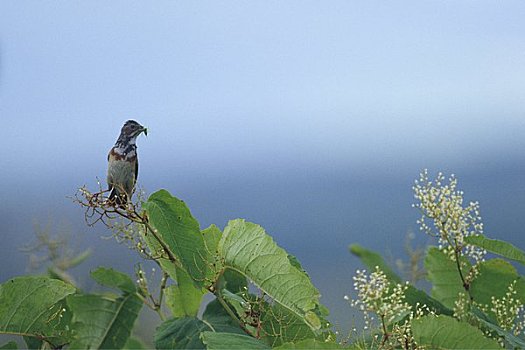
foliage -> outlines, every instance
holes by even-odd
[[[143,258],[153,261],[162,273],[158,278],[149,278],[139,263],[135,268],[135,278],[110,268],[99,268],[91,272],[91,278],[109,290],[99,294],[87,293],[77,286],[65,270],[77,264],[61,264],[61,269],[48,269],[48,276],[27,276],[14,278],[0,285],[0,334],[21,335],[28,348],[119,349],[146,347],[133,334],[136,319],[144,306],[157,313],[161,322],[150,342],[160,349],[270,349],[338,349],[342,348],[379,349],[442,349],[511,347],[523,348],[525,281],[510,262],[525,263],[525,252],[507,242],[484,237],[478,202],[464,204],[463,193],[457,189],[457,180],[453,175],[446,182],[443,173],[431,181],[424,170],[413,189],[421,217],[418,221],[423,232],[437,238],[437,245],[413,252],[410,261],[411,283],[405,282],[379,254],[357,244],[350,245],[350,252],[360,258],[367,270],[359,269],[354,278],[355,298],[344,297],[364,314],[365,326],[358,336],[337,341],[327,317],[329,312],[320,302],[320,294],[297,258],[281,248],[261,226],[241,219],[231,220],[223,230],[213,225],[203,230],[183,201],[162,190],[127,206],[113,206],[102,191],[93,194],[83,187],[77,200],[86,210],[86,219],[89,225],[101,222],[110,228],[120,242],[125,242]],[[51,264],[59,263],[55,241],[45,237],[45,241],[53,243]],[[429,292],[414,285],[424,276],[430,285]],[[81,262],[88,256],[84,251],[77,258],[68,254],[67,261]],[[1,348],[17,348],[17,343],[9,342]],[[486,251],[496,254],[498,258],[486,259]]]
[[[438,245],[429,247],[423,257],[427,280],[431,285],[429,294],[410,285],[401,290],[400,279],[379,255],[357,245],[352,245],[351,250],[372,272],[358,271],[354,278],[357,297],[350,303],[362,310],[371,335],[365,342],[365,347],[391,349],[395,348],[412,349],[460,349],[469,348],[484,349],[524,347],[524,319],[525,281],[507,259],[521,263],[525,262],[525,253],[518,248],[504,241],[484,237],[479,205],[476,201],[464,205],[463,192],[457,189],[457,180],[453,175],[446,182],[444,175],[439,173],[435,180],[429,180],[428,173],[424,170],[413,188],[417,202],[414,207],[420,209],[422,217],[418,220],[422,232],[437,238]],[[497,254],[503,258],[486,259],[486,251]],[[407,303],[413,307],[409,313],[403,312]],[[370,313],[378,316],[376,321]],[[393,314],[391,310],[400,310]]]
[[[142,301],[131,279],[126,275],[112,269],[99,268],[91,273],[92,277],[99,283],[106,286],[120,289],[121,295],[117,297],[78,293],[67,297],[67,303],[73,315],[71,325],[74,332],[70,346],[75,349],[104,349],[109,348],[116,349],[123,348],[130,336],[135,321],[142,306]]]
[[[211,332],[201,332],[201,337],[207,349],[213,350],[226,349],[233,349],[231,350],[240,349],[238,350],[247,349],[270,349],[270,346],[263,342],[252,337],[245,335],[231,333]]]
[[[485,337],[481,330],[465,322],[461,322],[451,317],[442,315],[427,315],[412,321],[412,328],[416,344],[424,345],[434,349],[495,349],[500,347],[496,340]]]
[[[131,336],[136,318],[144,305],[157,312],[162,322],[153,338],[156,348],[180,348],[255,347],[268,348],[286,343],[316,338],[318,342],[335,341],[325,319],[326,309],[319,302],[319,293],[297,259],[278,246],[261,226],[239,219],[230,221],[223,231],[213,225],[203,231],[184,202],[163,190],[153,193],[147,200],[124,207],[113,207],[102,192],[93,194],[82,188],[85,201],[79,203],[87,208],[86,219],[90,224],[102,222],[115,231],[119,241],[125,241],[143,257],[152,260],[161,268],[162,276],[158,286],[153,286],[140,264],[136,270],[136,281],[125,274],[109,268],[99,268],[91,273],[92,278],[101,285],[118,291],[118,293],[86,294],[71,281],[59,281],[54,274],[48,277],[24,277],[3,283],[0,297],[6,300],[1,320],[3,333],[18,334],[26,337],[28,347],[113,348],[123,348],[139,344]],[[197,316],[203,302],[209,302],[202,316]],[[18,308],[11,305],[21,305],[25,314],[19,318]],[[45,318],[46,322],[39,322],[38,317]],[[51,289],[42,286],[53,284]]]
[[[68,342],[70,335],[67,325],[67,312],[64,300],[67,296],[75,292],[75,288],[59,280],[34,276],[25,276],[12,279],[0,285],[0,332],[34,338],[48,343],[53,346],[57,347]]]

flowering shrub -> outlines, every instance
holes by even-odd
[[[358,256],[373,272],[368,275],[362,270],[357,271],[354,285],[357,296],[350,303],[363,313],[366,330],[371,334],[370,341],[361,342],[362,348],[403,349],[454,348],[497,348],[504,347],[525,348],[524,332],[525,326],[524,318],[525,282],[508,260],[525,264],[525,253],[508,243],[487,238],[483,234],[479,202],[464,203],[463,192],[457,189],[458,182],[453,174],[445,181],[445,176],[439,172],[434,180],[429,179],[428,172],[424,170],[413,187],[416,203],[412,206],[420,210],[421,216],[417,222],[422,232],[437,239],[437,247],[428,247],[424,260],[426,278],[432,285],[430,295],[412,285],[404,284],[379,255],[356,245],[351,246],[351,251]],[[487,251],[501,257],[486,260]],[[375,314],[380,321],[374,323],[374,316],[369,313]]]
[[[339,349],[349,347],[353,349],[467,349],[525,348],[524,333],[525,280],[509,261],[525,265],[525,252],[508,243],[484,237],[478,202],[465,202],[454,175],[446,179],[441,173],[432,181],[425,170],[414,185],[415,207],[422,213],[418,222],[423,233],[437,238],[436,246],[410,251],[411,283],[403,281],[380,255],[357,245],[351,245],[351,252],[361,258],[367,269],[359,269],[354,278],[354,297],[344,296],[364,317],[363,330],[355,330],[356,337],[338,339],[327,319],[328,311],[320,302],[320,294],[297,259],[278,246],[261,226],[239,219],[230,221],[222,231],[215,225],[202,229],[184,202],[163,189],[126,206],[113,206],[103,190],[93,194],[83,187],[77,200],[85,209],[87,224],[103,223],[114,232],[117,241],[125,243],[141,257],[152,261],[155,267],[150,274],[138,263],[134,278],[109,268],[101,267],[91,272],[91,277],[99,284],[114,291],[101,294],[85,293],[65,270],[77,265],[89,255],[85,252],[76,257],[67,252],[65,259],[58,259],[56,242],[43,237],[53,256],[47,276],[25,276],[14,278],[0,285],[0,334],[22,336],[27,348],[115,349],[143,347],[132,335],[137,317],[144,307],[157,312],[160,323],[151,342],[159,349],[183,348],[230,349]],[[416,288],[415,284],[423,275],[430,284],[429,292]],[[424,271],[420,268],[417,256],[424,259]],[[17,348],[12,341],[1,348]],[[488,252],[500,256],[488,259]]]

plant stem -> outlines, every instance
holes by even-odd
[[[380,316],[382,325],[383,337],[381,344],[382,346],[385,345],[385,344],[389,337],[388,330],[387,330],[384,318],[384,316],[382,315]]]
[[[447,236],[447,240],[454,250],[454,255],[457,269],[463,285],[463,287],[469,296],[469,297],[472,301],[472,297],[470,291],[470,286],[467,282],[463,274],[463,272],[461,268],[461,260],[460,262],[461,254],[461,249],[458,245],[456,240],[454,237],[454,245]]]
[[[175,256],[173,255],[168,246],[158,234],[155,229],[151,226],[145,216],[141,216],[135,209],[129,216],[123,215],[125,217],[136,223],[144,225],[145,229],[145,236],[150,231],[152,235],[159,244],[168,257],[168,260],[173,263],[180,267],[181,267],[179,262]]]
[[[469,296],[471,300],[473,299],[470,292],[470,286],[467,282],[463,274],[461,267],[461,263],[460,259],[461,255],[461,247],[459,247],[456,237],[454,237],[454,241],[452,242],[448,233],[444,229],[446,221],[444,222],[440,222],[439,230],[445,232],[446,234],[440,236],[444,236],[449,245],[453,248],[454,252],[454,256],[456,264],[457,269],[462,282],[463,287]]]
[[[138,221],[143,224],[145,226],[146,230],[145,234],[147,234],[148,230],[152,233],[153,237],[158,241],[162,248],[168,256],[169,260],[174,263],[177,263],[177,259],[173,255],[166,244],[157,233],[145,219],[139,215],[137,216],[142,220]]]
[[[150,303],[147,298],[140,294],[141,293],[136,293],[136,296],[149,308],[154,311],[158,313],[157,310],[156,305]],[[160,315],[162,320],[164,316],[159,314],[159,317]]]
[[[163,298],[164,294],[164,291],[166,287],[168,277],[169,277],[167,273],[164,271],[163,270],[163,274],[160,285],[158,304],[160,308],[162,305]]]
[[[208,290],[215,295],[217,299],[221,305],[232,319],[236,321],[242,330],[248,335],[253,336],[252,332],[247,328],[245,324],[235,313],[224,299],[222,295],[221,290],[220,281],[225,269],[222,269],[218,275],[214,284],[209,287]]]
[[[215,295],[217,299],[221,305],[232,319],[234,319],[239,325],[242,330],[246,333],[251,336],[253,336],[253,335],[246,327],[243,321],[238,318],[230,307],[227,303],[223,298],[221,294],[217,288]]]
[[[455,259],[457,268],[461,279],[463,284],[464,289],[470,294],[469,289],[469,285],[466,281],[463,275],[463,273],[461,269],[460,260],[460,255],[456,248],[455,250]]]

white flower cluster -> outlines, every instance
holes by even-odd
[[[410,306],[405,301],[405,292],[409,285],[398,284],[394,285],[389,282],[385,274],[377,266],[375,271],[368,275],[365,270],[357,270],[356,274],[353,278],[354,282],[354,288],[357,292],[357,299],[351,300],[350,304],[363,312],[365,320],[365,327],[372,327],[373,318],[370,314],[370,311],[378,315],[383,323],[389,324],[401,315],[406,314],[410,311]],[[350,300],[346,295],[345,300]]]
[[[413,188],[414,192],[414,196],[418,202],[412,206],[421,210],[422,216],[417,222],[420,226],[420,229],[430,235],[438,237],[440,247],[446,251],[455,250],[463,251],[464,255],[474,259],[476,263],[482,261],[486,252],[482,249],[465,243],[464,239],[468,236],[483,233],[483,225],[480,214],[478,202],[471,202],[465,207],[463,201],[463,192],[457,189],[457,180],[454,175],[450,176],[447,183],[444,175],[440,171],[434,181],[429,180],[427,169],[421,172],[419,180],[416,180]]]
[[[458,295],[457,299],[454,303],[455,305],[453,309],[454,313],[453,314],[455,318],[461,321],[468,321],[468,320],[470,316],[471,302],[470,298],[467,294],[467,293],[460,292]]]
[[[524,313],[525,309],[523,304],[517,296],[517,291],[515,287],[517,281],[513,281],[509,286],[506,294],[502,298],[498,299],[493,296],[491,300],[491,307],[488,309],[495,314],[498,323],[504,330],[511,331],[516,335],[520,335],[525,328],[525,322]]]
[[[405,293],[408,287],[408,282],[405,284],[395,284],[389,281],[384,273],[376,266],[375,271],[368,275],[365,270],[357,270],[354,280],[354,288],[357,292],[357,299],[352,300],[347,295],[343,298],[350,301],[351,306],[356,307],[363,313],[364,317],[365,325],[364,329],[371,328],[374,334],[373,328],[377,327],[381,329],[382,335],[375,333],[374,340],[381,349],[423,349],[416,344],[411,328],[412,321],[428,314],[435,315],[435,312],[426,305],[416,303],[414,311],[411,307],[405,300]],[[376,314],[379,318],[376,323],[371,313]]]

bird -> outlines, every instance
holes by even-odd
[[[134,120],[129,120],[124,123],[119,136],[115,144],[110,150],[108,156],[108,163],[107,180],[110,203],[124,209],[131,197],[133,193],[138,175],[138,164],[136,140],[139,135],[143,132],[147,137],[147,129]]]

